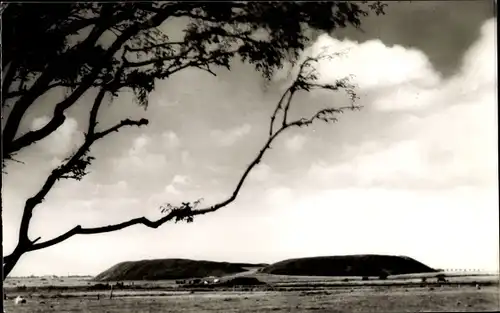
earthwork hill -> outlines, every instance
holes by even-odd
[[[257,264],[199,261],[184,259],[163,259],[123,262],[116,265],[96,276],[94,280],[103,281],[148,280],[161,280],[194,278],[212,276],[222,277],[246,272],[253,273],[257,270],[261,273],[280,275],[318,276],[357,276],[380,277],[392,275],[436,272],[437,271],[411,258],[403,256],[377,255],[350,255],[346,256],[330,256],[290,259],[272,264]]]

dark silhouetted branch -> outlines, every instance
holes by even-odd
[[[76,88],[78,87],[78,83],[71,83],[73,84],[68,83],[60,82],[57,82],[49,84],[43,92],[44,93],[54,88],[60,87],[71,88]],[[24,89],[20,90],[18,90],[9,92],[5,95],[5,99],[7,99],[24,96],[30,92],[30,90]],[[96,87],[102,85],[99,83],[95,83],[90,87]]]
[[[175,45],[184,45],[187,43],[183,41],[182,42],[181,41],[177,42],[166,42],[159,44],[150,45],[142,47],[132,47],[128,48],[128,51],[133,52],[145,52],[145,53],[155,49],[164,48]]]
[[[243,172],[234,189],[229,198],[221,202],[206,208],[193,210],[189,203],[184,203],[185,206],[172,210],[165,216],[157,220],[152,221],[144,217],[135,218],[127,221],[116,224],[99,227],[86,228],[78,225],[61,235],[41,243],[34,244],[30,247],[30,251],[37,250],[49,247],[64,241],[75,235],[82,234],[95,234],[111,232],[119,230],[136,225],[143,225],[150,228],[157,228],[167,222],[172,220],[179,221],[186,219],[191,222],[193,217],[217,211],[233,202],[237,197],[250,173],[261,161],[266,152],[277,137],[286,130],[292,127],[297,126],[301,127],[310,125],[316,120],[321,120],[327,122],[337,122],[335,114],[340,114],[347,109],[358,109],[361,107],[353,105],[335,108],[325,108],[316,112],[313,116],[308,119],[304,118],[288,123],[285,120],[287,111],[290,109],[290,106],[294,93],[293,89],[297,87],[297,82],[308,83],[304,81],[303,73],[299,72],[298,76],[293,83],[291,88],[287,89],[279,101],[277,108],[271,117],[272,122],[276,117],[276,112],[281,108],[284,110],[284,121],[278,129],[273,134],[272,129],[265,143],[256,156]],[[147,124],[147,120],[133,121],[127,119],[114,126],[100,133],[95,133],[95,138],[100,138],[124,126],[131,125],[138,126]],[[330,85],[315,84],[315,88],[322,88],[328,90],[338,90],[330,88]],[[286,106],[283,109],[282,104],[287,95],[289,95]],[[345,83],[339,86],[340,89]]]
[[[137,121],[135,120],[126,119],[124,120],[123,120],[118,124],[108,129],[101,132],[97,132],[95,135],[96,140],[104,137],[112,132],[119,131],[119,129],[125,126],[141,126],[149,124],[147,119],[141,119]]]
[[[41,238],[31,241],[28,237],[28,230],[34,208],[43,201],[46,196],[58,180],[65,178],[70,178],[79,180],[86,174],[85,169],[91,162],[94,158],[87,155],[93,143],[98,140],[103,138],[112,132],[117,131],[122,127],[127,126],[138,126],[145,125],[149,122],[145,119],[137,121],[126,119],[114,126],[101,132],[96,132],[95,128],[97,124],[97,120],[98,112],[109,86],[102,86],[94,101],[92,108],[89,115],[89,122],[88,129],[84,142],[73,155],[65,159],[65,163],[54,169],[47,178],[40,190],[33,196],[27,200],[24,207],[19,236],[19,241],[17,249],[10,258],[17,261],[18,257],[17,254],[32,250],[36,244]],[[111,86],[115,81],[110,83]]]
[[[65,119],[63,112],[77,100],[84,92],[90,88],[101,71],[103,66],[114,53],[104,60],[100,59],[96,63],[93,71],[71,95],[57,105],[53,117],[54,122],[49,123],[40,129],[38,135],[33,132],[29,132],[15,139],[20,123],[26,111],[39,96],[46,92],[49,85],[60,70],[60,63],[56,60],[48,64],[47,68],[35,82],[31,88],[29,93],[19,99],[15,104],[6,122],[4,129],[4,148],[2,152],[2,157],[7,157],[13,153],[43,138],[42,134],[46,136],[54,131],[61,125],[60,121]],[[87,37],[73,49],[80,49],[84,51],[90,47],[92,48],[109,26],[108,14],[113,13],[106,9],[106,14],[100,17],[100,22],[95,26]],[[65,59],[68,55],[64,55],[59,58]]]
[[[48,78],[52,76],[51,71],[47,70],[43,75],[44,79],[39,78],[32,88],[34,91],[30,97],[22,97],[16,105],[11,113],[4,129],[4,149],[2,152],[2,156],[6,157],[19,150],[40,140],[55,131],[65,121],[64,111],[70,107],[92,86],[104,67],[118,50],[133,36],[141,31],[156,27],[160,25],[165,20],[176,10],[184,6],[184,3],[178,3],[160,11],[160,12],[142,23],[136,23],[124,30],[120,36],[114,41],[103,56],[96,60],[94,64],[91,73],[84,77],[77,88],[65,99],[57,104],[52,118],[50,122],[39,130],[29,132],[14,140],[20,121],[26,110],[29,106],[47,86],[52,79]],[[96,28],[95,35],[92,39],[97,40],[100,36],[99,32],[103,33],[106,29]]]
[[[280,109],[283,109],[283,105],[282,105],[285,98],[291,90],[291,88],[288,88],[283,94],[276,107],[276,108],[271,117],[270,126],[269,136],[272,136],[273,134],[273,130],[274,122],[278,113]]]
[[[3,66],[1,75],[5,77],[2,80],[2,107],[4,107],[5,103],[8,98],[9,91],[12,84],[16,75],[17,67],[17,63],[19,62],[14,61],[9,63],[4,67]]]
[[[59,236],[45,242],[39,243],[31,246],[30,251],[46,248],[64,241],[77,234],[94,234],[105,233],[120,230],[132,226],[141,224],[150,228],[157,228],[163,224],[175,218],[181,219],[185,217],[201,215],[213,212],[229,204],[235,200],[247,177],[251,171],[260,161],[272,142],[284,129],[281,129],[268,139],[265,145],[259,152],[257,156],[247,168],[244,172],[230,198],[220,203],[208,208],[186,212],[182,210],[174,211],[171,212],[167,215],[155,221],[151,221],[145,217],[135,218],[128,221],[117,224],[100,227],[90,228],[85,228],[80,225],[76,226],[67,232]]]

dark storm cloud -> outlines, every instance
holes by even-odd
[[[452,75],[458,67],[464,53],[471,44],[478,38],[481,25],[487,20],[495,16],[494,1],[480,0],[472,1],[401,1],[387,2],[386,15],[382,16],[370,15],[363,20],[362,29],[358,30],[353,28],[340,29],[335,31],[332,36],[339,39],[347,38],[361,42],[373,39],[379,39],[387,45],[401,45],[408,48],[415,48],[421,50],[428,56],[434,67],[446,77]]]

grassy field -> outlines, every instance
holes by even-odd
[[[68,297],[40,298],[29,298],[27,304],[14,305],[12,301],[7,301],[4,307],[7,312],[97,312],[101,313],[108,312],[249,312],[421,312],[454,311],[467,312],[493,311],[500,309],[498,287],[489,287],[478,290],[472,287],[434,289],[433,290],[418,288],[377,290],[366,288],[362,290],[333,290],[294,292],[210,292],[206,293],[158,295],[149,294],[145,295],[138,294],[125,296],[118,296],[111,299],[102,296],[99,300],[93,295]]]
[[[422,287],[420,277],[395,277],[384,281],[376,280],[369,281],[353,278],[346,282],[344,278],[334,277],[312,277],[280,276],[255,273],[253,275],[271,285],[260,289],[248,287],[232,289],[204,290],[191,290],[179,288],[173,281],[145,282],[124,282],[132,288],[113,291],[113,298],[109,299],[110,289],[97,290],[93,287],[97,283],[85,278],[9,278],[4,286],[10,299],[4,301],[5,312],[95,312],[99,313],[112,312],[297,312],[419,312],[454,311],[465,312],[496,311],[500,309],[500,291],[498,283],[498,276],[484,275],[457,275],[447,278],[449,283],[439,287],[433,281]],[[13,300],[18,294],[28,299],[26,304],[15,305]]]

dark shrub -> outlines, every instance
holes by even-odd
[[[253,277],[237,277],[227,281],[217,284],[220,286],[232,287],[235,286],[248,286],[265,285],[265,283]]]
[[[443,274],[439,274],[435,276],[437,278],[437,282],[447,282],[446,278],[445,280],[445,275]]]
[[[98,283],[96,284],[87,288],[90,290],[106,290],[110,289],[110,288],[109,284],[106,284]]]

